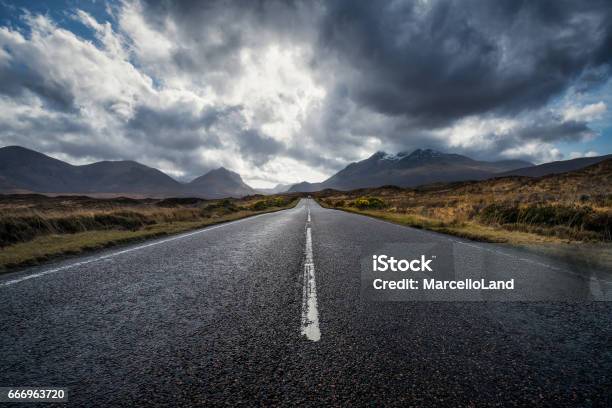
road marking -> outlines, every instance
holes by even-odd
[[[319,327],[319,319],[317,303],[317,298],[315,276],[315,269],[313,259],[311,227],[309,225],[306,229],[306,243],[303,281],[303,294],[301,324],[301,334],[306,336],[307,339],[315,342],[320,340],[321,335]]]
[[[40,277],[68,269],[88,264],[120,255],[138,250],[184,238],[199,234],[234,224],[244,221],[253,219],[261,216],[273,214],[274,213],[265,213],[222,224],[216,226],[208,227],[192,232],[157,241],[123,250],[118,251],[98,257],[60,267],[25,276],[4,282],[0,282],[0,287],[5,287],[31,279]]]

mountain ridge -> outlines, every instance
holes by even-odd
[[[188,191],[206,191],[209,198],[218,198],[251,195],[258,193],[243,181],[240,175],[223,167],[218,168],[211,170],[205,174],[194,179],[185,185]]]
[[[254,189],[244,182],[239,174],[223,167],[216,168],[186,183],[181,183],[158,169],[130,160],[103,161],[82,165],[73,165],[21,146],[0,147],[0,193],[91,194],[135,195],[149,197],[182,197],[189,196],[213,199],[228,197],[241,197],[260,193],[271,194],[286,192],[311,192],[329,189],[345,191],[363,188],[373,188],[388,185],[407,187],[443,182],[479,180],[516,175],[520,176],[537,177],[580,169],[612,157],[612,155],[558,161],[536,165],[520,160],[480,161],[459,154],[443,153],[429,149],[417,149],[412,152],[405,151],[394,154],[378,151],[361,161],[351,163],[321,183],[303,182],[291,185],[278,185],[270,189]]]
[[[238,174],[221,167],[196,178],[188,183],[180,183],[160,170],[131,160],[103,161],[82,165],[73,165],[21,146],[8,146],[0,148],[0,192],[10,193],[35,192],[41,193],[100,194],[112,193],[121,194],[135,194],[153,197],[190,196],[206,198],[240,197],[257,193],[256,191],[246,184]]]
[[[598,163],[608,159],[612,159],[612,154],[592,157],[586,157],[550,162],[524,168],[520,168],[499,174],[498,176],[516,176],[539,177],[554,174],[558,174],[581,169]]]
[[[410,187],[437,182],[461,181],[470,179],[479,180],[487,178],[498,172],[511,170],[532,165],[532,163],[519,160],[507,160],[491,162],[475,160],[463,155],[439,152],[431,149],[417,149],[410,153],[404,151],[393,155],[380,150],[362,161],[351,163],[321,183],[311,183],[303,182],[290,187],[289,192],[309,192],[321,190],[328,188],[345,191],[360,188],[377,187],[385,185],[396,185],[400,187]]]
[[[279,183],[274,186],[275,187],[269,188],[257,188],[256,191],[262,194],[277,194],[286,192],[287,190],[293,186],[293,184],[285,184]]]

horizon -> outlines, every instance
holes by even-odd
[[[612,153],[612,53],[610,49],[612,7],[607,3],[547,3],[511,5],[478,1],[460,5],[444,2],[382,2],[375,4],[339,1],[286,4],[272,1],[250,4],[211,2],[204,7],[198,2],[160,3],[142,0],[73,3],[67,0],[50,5],[26,0],[0,4],[0,103],[3,125],[0,129],[0,145],[21,145],[75,165],[98,161],[131,160],[162,171],[178,181],[191,180],[220,166],[238,173],[253,188],[325,180],[350,163],[363,160],[376,151],[397,152],[427,148],[464,155],[480,161],[525,160],[536,164]]]
[[[281,185],[290,186],[305,183],[315,184],[322,183],[330,177],[317,181],[307,181],[303,180],[292,183],[280,183],[270,186],[254,186],[245,181],[241,174],[233,170],[222,166],[208,170],[200,175],[196,175],[192,178],[188,179],[181,179],[167,173],[161,169],[144,164],[133,160],[118,159],[116,160],[102,160],[105,162],[135,162],[162,172],[169,177],[182,184],[187,184],[209,173],[221,170],[225,170],[239,175],[248,186],[254,189],[260,189],[264,190],[274,188]],[[378,154],[382,154],[394,156],[402,155],[402,157],[410,156],[417,152],[424,151],[429,151],[446,155],[456,153],[445,152],[427,148],[418,148],[412,151],[403,151],[394,153],[390,153],[380,150],[370,154],[362,160],[365,160]],[[16,145],[11,145],[7,146],[0,146],[0,149],[15,147],[43,154],[57,160],[61,160],[45,153],[24,146]],[[556,162],[557,160],[541,163],[533,163],[528,161],[517,159],[506,159],[511,160],[521,161],[529,167],[549,163]],[[84,166],[101,162],[97,161],[77,164],[62,160],[62,161],[74,166]],[[584,155],[586,156],[573,158],[566,160],[571,160],[579,158],[598,157],[593,155]],[[500,162],[505,159],[497,160],[490,162]],[[607,153],[598,156],[606,156],[611,153]],[[470,158],[467,154],[462,156]],[[356,162],[346,164],[348,165]]]

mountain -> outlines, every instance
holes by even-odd
[[[23,190],[41,192],[69,192],[78,180],[78,176],[76,167],[62,161],[52,158],[41,153],[18,146],[8,146],[0,149],[0,177],[4,182],[0,186],[3,191],[11,190]],[[5,188],[10,185],[14,188]]]
[[[257,192],[245,183],[239,174],[226,169],[222,167],[212,170],[204,175],[197,178],[192,181],[185,186],[187,192],[191,195],[213,198],[234,197],[241,197],[247,195],[257,194]]]
[[[181,184],[164,173],[158,170],[133,161],[104,161],[82,166],[78,166],[78,171],[86,184],[80,186],[79,191],[87,193],[90,192],[94,193],[101,192],[105,193],[122,192],[137,193],[146,195],[150,194],[157,195],[171,195],[182,188]]]
[[[277,194],[286,192],[288,189],[292,187],[292,184],[277,184],[277,185],[271,188],[260,188],[256,189],[256,191],[262,194]]]
[[[306,181],[292,185],[292,187],[287,191],[290,192],[314,192],[323,190],[326,187],[323,187],[323,183],[313,183],[305,182]]]
[[[598,163],[608,159],[612,159],[612,154],[601,156],[580,158],[562,161],[557,161],[529,167],[519,168],[499,174],[495,176],[517,176],[538,177],[578,170]]]
[[[184,196],[189,195],[207,198],[216,198],[232,196],[237,197],[254,194],[254,190],[244,183],[239,175],[223,168],[211,171],[187,184],[180,183],[159,170],[133,161],[103,161],[85,165],[75,166],[35,151],[18,146],[0,147],[0,193],[21,193],[25,192],[99,194],[105,193],[129,195],[134,194],[155,197]]]
[[[352,163],[337,173],[321,183],[300,183],[291,187],[290,192],[308,192],[317,191],[327,188],[342,190],[351,190],[359,188],[376,187],[387,185],[396,185],[402,187],[410,187],[438,182],[447,182],[467,180],[479,180],[488,178],[498,173],[532,165],[528,162],[517,160],[510,160],[490,162],[474,160],[468,157],[456,154],[447,154],[428,149],[418,149],[411,153],[403,152],[393,155],[383,152],[378,152],[363,161]]]

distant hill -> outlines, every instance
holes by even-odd
[[[283,193],[289,190],[292,186],[292,184],[277,184],[277,185],[271,188],[260,188],[256,189],[258,193],[265,194],[276,194]]]
[[[359,189],[347,192],[342,192],[334,190],[325,190],[316,195],[326,198],[333,197],[352,199],[361,196],[375,196],[388,200],[408,194],[411,197],[420,197],[426,199],[415,206],[421,205],[426,206],[436,202],[448,202],[456,207],[456,201],[460,196],[462,201],[470,202],[478,206],[482,205],[480,200],[495,203],[504,202],[508,203],[537,204],[548,201],[555,204],[596,203],[598,207],[609,207],[610,189],[612,182],[612,158],[607,158],[597,163],[580,169],[564,173],[550,174],[541,177],[515,176],[498,177],[477,181],[469,181],[445,183],[436,183],[412,189],[393,188],[389,186]]]
[[[197,178],[186,185],[185,188],[190,195],[212,198],[235,197],[239,197],[256,194],[257,192],[245,183],[239,174],[221,167],[215,170],[212,170],[204,175]]]
[[[104,161],[82,166],[78,166],[77,170],[86,184],[81,186],[80,191],[87,192],[131,192],[143,194],[164,195],[172,194],[182,188],[181,184],[164,173],[158,170],[133,161]]]
[[[189,195],[206,198],[237,197],[256,193],[253,189],[244,183],[238,174],[222,168],[210,172],[186,184],[181,183],[162,172],[134,161],[104,161],[86,165],[76,166],[50,157],[38,152],[18,146],[0,147],[0,193],[20,193],[24,192],[86,194],[112,193],[156,197],[183,196]]]
[[[540,177],[552,174],[558,174],[578,170],[612,158],[612,154],[601,156],[580,158],[562,161],[557,161],[534,166],[525,167],[516,169],[498,174],[498,176],[514,176]]]
[[[17,146],[8,146],[0,149],[0,176],[6,184],[11,186],[15,189],[40,192],[52,191],[55,192],[70,192],[79,181],[77,167],[56,159],[50,157],[38,152]]]
[[[428,149],[418,149],[411,153],[403,152],[394,155],[383,152],[378,152],[363,161],[352,163],[337,173],[321,183],[300,183],[291,187],[290,192],[309,192],[318,191],[328,188],[345,191],[361,188],[377,187],[385,185],[394,185],[402,187],[410,187],[439,182],[447,182],[469,180],[482,180],[493,176],[494,174],[533,165],[528,162],[517,160],[510,160],[490,162],[474,160],[468,157],[456,154],[447,154]]]
[[[289,192],[312,192],[324,190],[323,183],[313,183],[305,182],[306,181],[292,185],[288,191]]]

